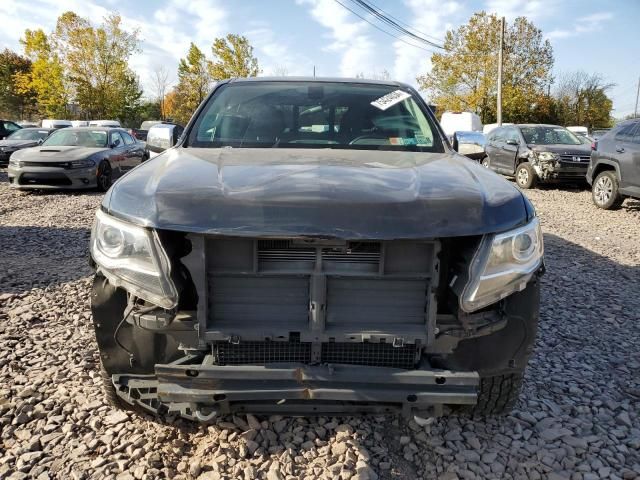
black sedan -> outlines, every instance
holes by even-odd
[[[40,128],[24,128],[14,132],[5,139],[0,141],[0,163],[7,163],[10,157],[15,151],[39,145],[54,131],[54,129]]]

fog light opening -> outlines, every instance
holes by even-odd
[[[222,401],[226,399],[226,395],[224,394],[214,394],[213,396],[213,400],[217,402]]]
[[[407,396],[407,402],[411,403],[415,403],[417,400],[417,396],[413,394]]]
[[[441,385],[445,384],[446,382],[446,378],[444,377],[438,376],[440,377],[436,377],[435,380],[436,384]]]
[[[199,371],[197,370],[189,369],[185,371],[186,375],[190,377],[196,377],[199,375]]]

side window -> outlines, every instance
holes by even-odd
[[[124,142],[119,132],[113,132],[111,135],[111,145],[117,144],[119,147],[124,145]]]
[[[504,140],[504,129],[502,128],[497,128],[492,132],[492,136],[491,140],[495,142],[503,142]]]
[[[620,141],[631,141],[635,129],[639,122],[631,122],[626,124],[619,129],[615,135],[615,140]]]
[[[127,145],[131,145],[134,143],[135,143],[133,139],[129,134],[124,132],[120,132],[121,135],[124,139],[124,143]]]
[[[509,128],[507,129],[506,130],[505,141],[513,140],[519,144],[520,142],[520,137],[518,131],[514,128]]]

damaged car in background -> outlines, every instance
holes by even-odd
[[[504,175],[515,177],[516,183],[523,189],[534,188],[538,182],[568,182],[584,184],[586,180],[586,174],[590,159],[591,150],[590,145],[583,142],[573,133],[562,126],[537,124],[520,124],[499,127],[489,132],[485,148],[487,156],[482,162],[484,166]]]
[[[538,323],[540,276],[543,270],[543,242],[539,221],[529,200],[512,183],[455,153],[421,96],[409,86],[397,82],[329,79],[257,79],[220,81],[194,115],[177,145],[128,173],[108,191],[95,218],[90,247],[95,274],[92,295],[92,312],[107,396],[114,404],[159,413],[172,412],[205,422],[230,412],[301,414],[391,412],[428,416],[456,410],[482,415],[508,412],[518,397],[526,365],[533,347]]]

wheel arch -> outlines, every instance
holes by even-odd
[[[594,181],[602,172],[607,171],[614,171],[616,175],[618,182],[620,182],[621,178],[619,169],[618,165],[612,162],[605,161],[601,161],[594,167],[592,177]]]

